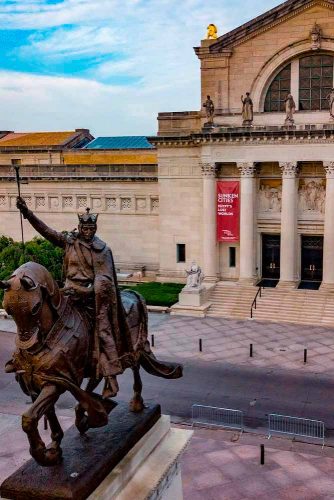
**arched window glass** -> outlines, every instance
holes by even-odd
[[[333,57],[329,55],[319,54],[301,58],[299,61],[299,109],[304,110],[320,110],[329,109],[329,104],[327,97],[333,85]]]
[[[287,96],[290,92],[291,82],[291,64],[289,64],[281,70],[276,76],[270,85],[265,99],[264,110],[265,112],[278,111],[285,111],[285,100]]]

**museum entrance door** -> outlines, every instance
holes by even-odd
[[[280,235],[274,234],[262,234],[262,279],[260,284],[263,286],[276,286],[280,277]]]
[[[301,255],[301,282],[298,288],[303,288],[318,289],[322,281],[323,267],[323,236],[302,236]]]

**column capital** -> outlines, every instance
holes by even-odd
[[[326,174],[326,178],[334,178],[334,161],[323,161],[323,166],[325,170]]]
[[[254,177],[256,172],[256,166],[254,162],[238,162],[237,164],[237,168],[238,168],[242,177]]]
[[[294,178],[298,175],[299,171],[299,169],[298,165],[296,161],[291,161],[293,162],[279,162],[279,165],[282,173],[282,177],[285,178]]]
[[[210,178],[215,178],[216,176],[217,168],[215,163],[213,162],[206,162],[200,161],[200,165],[202,174],[203,177]]]

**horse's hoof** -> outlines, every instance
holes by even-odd
[[[75,424],[80,434],[85,434],[88,429],[89,429],[88,418],[85,414],[81,419],[76,419]]]
[[[53,447],[47,448],[49,449],[42,448],[35,450],[30,449],[30,453],[37,463],[42,466],[52,466],[61,463],[62,459],[62,451],[60,447],[55,448]]]
[[[143,399],[141,397],[139,398],[134,398],[130,401],[129,406],[130,411],[138,413],[142,411],[145,407]]]

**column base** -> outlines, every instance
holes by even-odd
[[[319,290],[327,292],[334,292],[334,283],[328,283],[322,282],[320,286]]]
[[[298,285],[299,281],[290,281],[280,280],[277,285],[277,288],[289,290],[294,289],[296,289]]]

